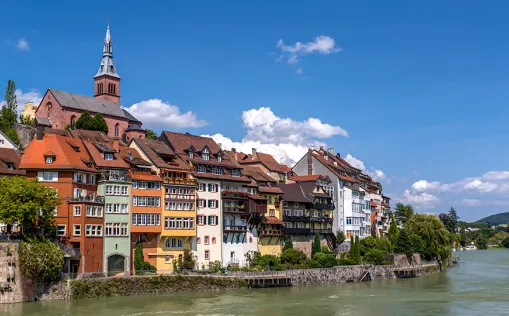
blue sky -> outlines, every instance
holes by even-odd
[[[291,163],[310,144],[323,145],[362,161],[366,172],[379,175],[385,192],[397,200],[411,203],[423,211],[445,212],[452,204],[464,220],[475,220],[489,214],[507,210],[509,186],[508,158],[509,42],[508,33],[509,1],[397,1],[315,2],[275,1],[189,1],[147,2],[140,6],[140,1],[88,1],[78,8],[67,1],[18,1],[3,4],[3,12],[12,12],[0,18],[0,84],[12,78],[20,90],[19,101],[37,99],[48,87],[91,96],[94,75],[99,65],[106,25],[110,19],[115,65],[122,78],[121,104],[143,117],[144,126],[158,131],[165,129],[211,135],[223,144],[247,150],[255,145]]]

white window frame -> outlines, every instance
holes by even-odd
[[[66,235],[66,225],[64,224],[57,224],[56,227],[56,235],[57,237],[61,237]],[[63,231],[62,229],[63,226]]]
[[[81,205],[75,205],[74,204],[73,209],[74,216],[81,216]]]
[[[73,227],[73,236],[81,236],[81,224],[74,224]]]

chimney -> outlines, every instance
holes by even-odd
[[[113,149],[116,150],[114,151],[118,153],[119,151],[119,141],[118,139],[114,139],[113,144]]]
[[[310,148],[311,151],[314,151],[315,149],[314,145],[311,145]]]
[[[257,159],[257,153],[256,148],[252,148],[252,159]]]
[[[341,158],[340,155],[339,151],[336,155],[337,158]]]
[[[235,153],[236,153],[236,148],[232,148],[231,151]]]
[[[312,175],[313,173],[313,162],[312,160],[311,147],[310,150],[307,155],[308,167],[308,175]]]
[[[322,147],[324,146],[320,146],[320,149],[322,152],[324,148]]]
[[[222,150],[222,143],[217,143],[220,149]]]
[[[42,140],[44,138],[44,134],[43,127],[37,127],[36,132],[36,139],[38,140]]]
[[[328,151],[331,155],[334,155],[334,148],[329,148]]]

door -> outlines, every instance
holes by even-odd
[[[121,255],[116,254],[109,257],[108,258],[108,276],[112,276],[126,272],[125,271],[125,257]]]

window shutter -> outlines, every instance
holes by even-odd
[[[211,192],[212,192],[212,186],[213,185],[209,184],[206,186],[208,187],[208,191]]]
[[[86,185],[87,181],[87,174],[83,174],[83,183],[85,183]]]
[[[218,216],[215,216],[215,224],[218,225]]]
[[[137,197],[133,197],[133,201],[132,204],[133,206],[137,206]]]
[[[212,216],[207,216],[207,224],[210,225],[211,225],[211,220]]]
[[[219,186],[220,185],[216,184],[214,185],[215,189],[215,192],[218,192]]]
[[[210,208],[211,208],[212,200],[208,200],[208,205],[206,205]]]

